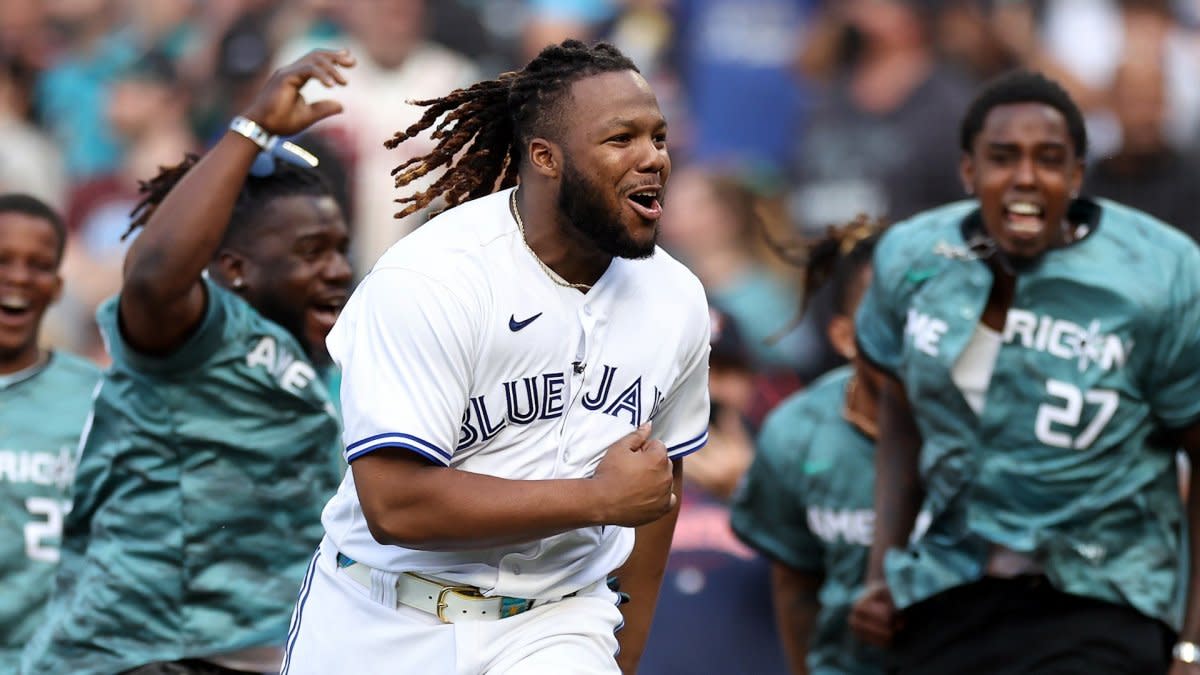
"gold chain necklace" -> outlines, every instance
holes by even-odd
[[[522,219],[517,208],[517,188],[511,193],[510,204],[510,209],[518,226],[522,242],[525,246],[527,250],[550,279],[560,286],[572,288],[585,292],[591,289],[593,285],[578,283],[570,283],[540,259],[530,246],[526,238]]]

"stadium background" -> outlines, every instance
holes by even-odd
[[[347,111],[299,141],[319,156],[352,221],[356,272],[361,276],[389,244],[424,221],[425,214],[395,221],[390,168],[425,149],[416,142],[388,152],[382,141],[416,119],[407,99],[428,97],[520,65],[545,44],[567,37],[611,40],[634,59],[655,88],[668,119],[674,164],[662,243],[702,278],[715,309],[712,443],[685,466],[695,487],[685,501],[662,603],[643,669],[645,673],[779,672],[782,667],[770,616],[766,565],[732,536],[723,504],[750,458],[754,430],[772,404],[834,363],[820,331],[820,297],[808,322],[796,324],[799,270],[769,252],[762,230],[783,241],[815,234],[862,211],[890,221],[959,197],[957,122],[976,85],[993,75],[1024,64],[1060,79],[1085,111],[1093,142],[1085,191],[1139,207],[1198,237],[1200,216],[1189,196],[1200,167],[1200,0],[285,0],[4,0],[0,5],[0,190],[30,192],[66,214],[70,232],[64,269],[66,288],[42,335],[47,344],[107,361],[92,316],[98,303],[118,289],[129,212],[136,200],[137,180],[213,142],[273,68],[316,46],[350,47],[360,62],[340,98]]]

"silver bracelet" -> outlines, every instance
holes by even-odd
[[[232,119],[229,126],[230,130],[241,135],[250,140],[260,147],[264,151],[270,151],[274,145],[278,142],[278,136],[269,133],[259,124],[243,116],[238,115]]]
[[[1193,642],[1187,641],[1180,641],[1175,644],[1172,650],[1172,658],[1177,661],[1188,664],[1200,664],[1200,646]]]

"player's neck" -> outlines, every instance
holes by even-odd
[[[877,398],[861,380],[857,374],[852,375],[846,386],[845,401],[843,412],[843,417],[868,437],[874,439],[878,437],[877,416]]]
[[[558,220],[558,211],[553,202],[543,198],[524,185],[518,189],[516,201],[517,215],[528,247],[537,258],[568,283],[589,286],[594,285],[607,269],[613,257],[597,249],[590,243],[571,236],[574,230]]]
[[[5,354],[0,360],[0,375],[9,375],[40,366],[49,359],[49,352],[40,349],[35,346],[11,355]]]

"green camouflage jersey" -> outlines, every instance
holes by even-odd
[[[93,424],[83,443],[76,476],[74,508],[66,520],[61,564],[46,620],[23,656],[26,672],[108,675],[151,662],[203,656],[283,643],[305,569],[322,534],[320,511],[339,483],[340,426],[326,388],[294,337],[230,292],[206,280],[207,305],[201,325],[182,347],[166,358],[149,358],[133,351],[119,336],[116,299],[103,304],[97,316],[114,362],[97,391]]]
[[[13,375],[0,376],[0,589],[0,675],[16,673],[21,651],[41,619],[60,555],[59,547],[64,513],[70,510],[70,487],[74,472],[77,447],[91,407],[92,394],[101,373],[91,363],[65,352],[52,352],[47,363]]]
[[[965,202],[926,212],[890,229],[875,252],[875,279],[858,311],[857,326],[860,348],[870,359],[903,381],[923,440],[920,467],[932,520],[929,532],[905,553],[891,550],[886,561],[887,578],[900,608],[982,576],[993,543],[1028,555],[1041,564],[1052,583],[1064,591],[1126,605],[1178,627],[1175,599],[1186,591],[1180,573],[1182,515],[1173,452],[1160,430],[1186,427],[1200,418],[1200,250],[1188,237],[1142,213],[1111,202],[1077,200],[1070,215],[1082,238],[1020,271],[982,413],[976,416],[951,379],[951,370],[979,322],[992,284],[990,268],[971,254],[965,242],[982,227],[975,203]]]
[[[759,436],[757,454],[733,501],[732,528],[745,542],[781,564],[825,578],[818,593],[821,607],[807,659],[810,674],[882,674],[884,657],[879,652],[855,639],[846,624],[851,604],[862,589],[873,530],[874,442],[843,418],[845,391],[853,371],[845,366],[824,376],[809,388],[786,399],[768,417]]]

